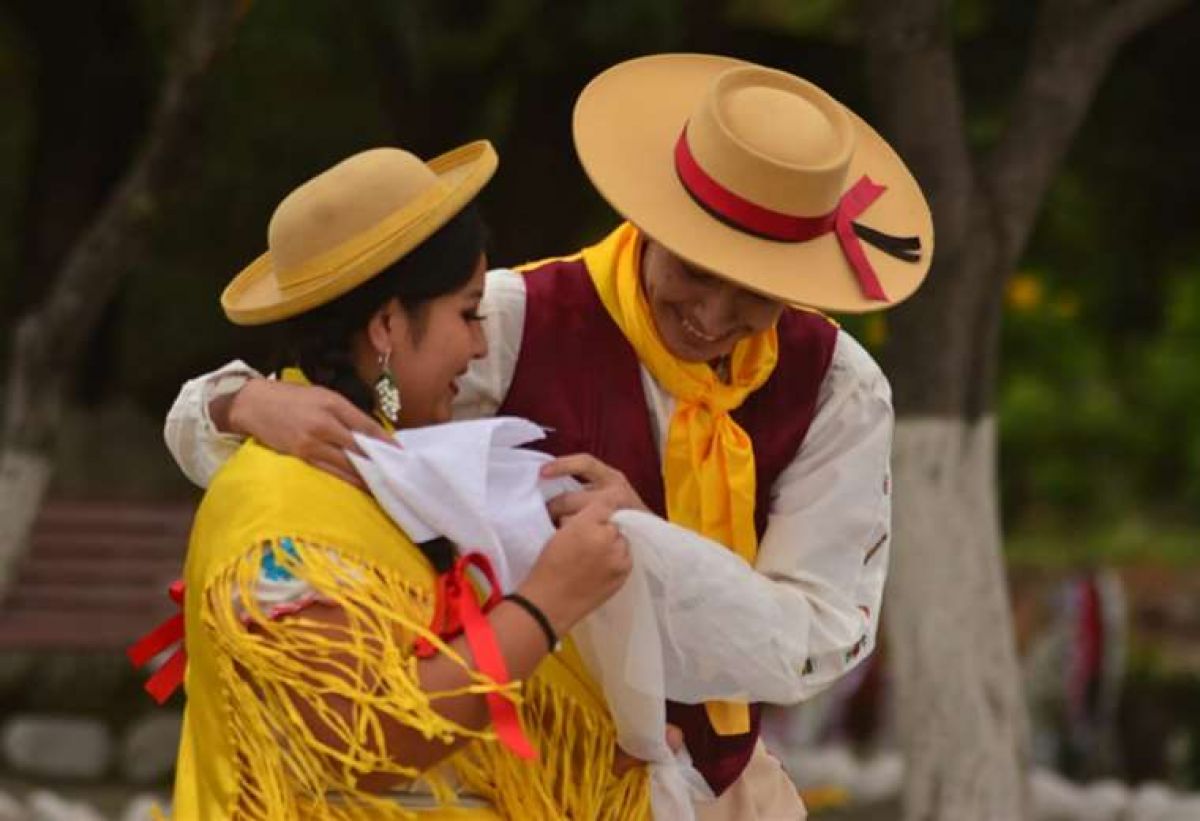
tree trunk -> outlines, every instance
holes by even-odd
[[[1029,816],[1024,774],[1029,736],[1012,635],[1001,558],[995,486],[995,423],[990,417],[972,423],[946,418],[900,419],[895,432],[894,500],[896,511],[894,555],[887,604],[888,646],[894,669],[896,718],[906,754],[905,817],[915,819],[971,819],[1005,821]]]
[[[1045,0],[1039,13],[1025,76],[1016,94],[1008,127],[990,156],[976,159],[968,149],[946,0],[863,0],[864,40],[868,82],[876,121],[922,184],[934,214],[936,250],[929,281],[910,302],[891,313],[884,365],[893,382],[898,420],[895,441],[895,538],[887,603],[889,654],[895,673],[894,703],[905,760],[904,817],[916,821],[1011,821],[1031,816],[1026,776],[1029,736],[1002,559],[998,499],[994,411],[1003,284],[1018,262],[1045,194],[1118,47],[1141,28],[1182,4],[1182,0]]]
[[[71,247],[44,303],[20,320],[11,354],[0,460],[0,594],[21,552],[52,473],[50,459],[69,382],[102,313],[138,252],[155,215],[171,191],[186,179],[185,160],[193,154],[203,111],[203,103],[213,63],[231,37],[236,16],[235,0],[195,0],[187,6],[147,136],[131,166],[81,238]]]
[[[12,449],[5,449],[0,455],[0,544],[5,545],[23,546],[50,481],[52,470],[51,457],[45,453]],[[6,552],[0,556],[0,592],[6,589],[17,554]]]
[[[46,275],[60,269],[64,260],[96,214],[138,148],[159,80],[134,0],[117,0],[79,5],[72,26],[62,26],[60,7],[42,0],[19,0],[10,4],[35,56],[35,137],[28,164],[29,174],[18,232],[20,247],[15,285],[0,312],[8,322],[35,308],[48,294],[54,277]],[[112,333],[118,313],[114,299],[77,370],[70,394],[86,402],[103,397],[109,384],[107,372],[115,351],[116,335]],[[9,340],[0,340],[6,364],[10,356]]]

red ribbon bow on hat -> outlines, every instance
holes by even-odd
[[[802,243],[834,232],[847,262],[853,271],[864,297],[875,301],[888,302],[888,297],[862,247],[863,240],[894,258],[912,262],[920,260],[918,237],[895,237],[853,222],[888,189],[864,175],[844,192],[834,210],[827,214],[813,217],[796,216],[769,209],[742,197],[725,187],[702,168],[691,152],[685,128],[676,142],[675,151],[676,171],[685,189],[702,208],[731,227],[753,235],[781,242]]]

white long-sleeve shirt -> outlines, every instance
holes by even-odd
[[[819,391],[816,413],[802,446],[771,488],[768,523],[754,568],[769,579],[789,625],[809,633],[806,658],[795,660],[808,696],[822,689],[865,657],[874,646],[889,552],[890,518],[890,455],[893,419],[889,384],[876,363],[852,337],[839,331],[832,360]],[[481,308],[490,353],[474,363],[460,381],[454,408],[455,418],[466,419],[493,415],[502,404],[515,372],[523,332],[526,296],[523,276],[508,269],[490,271]],[[240,444],[239,437],[217,431],[207,411],[215,397],[235,390],[258,373],[237,360],[185,384],[165,420],[165,443],[189,479],[203,487]],[[642,367],[641,374],[652,431],[661,454],[675,399]],[[277,590],[260,590],[268,600],[277,595],[283,602],[302,594],[283,585]]]

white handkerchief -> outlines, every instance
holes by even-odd
[[[477,551],[489,557],[504,593],[511,592],[525,579],[554,529],[545,508],[545,500],[580,485],[572,479],[542,480],[539,469],[552,458],[542,453],[519,447],[544,438],[544,430],[530,421],[509,416],[402,430],[394,436],[399,447],[356,434],[356,440],[366,457],[348,454],[374,496],[412,540],[419,543],[443,535],[466,552]]]
[[[692,802],[712,799],[712,794],[685,754],[673,755],[665,743],[665,698],[688,703],[733,699],[785,702],[798,700],[801,675],[793,660],[804,658],[808,627],[784,621],[770,582],[725,548],[650,514],[622,510],[612,518],[630,545],[634,568],[623,588],[576,626],[571,635],[604,693],[622,749],[649,762],[653,809],[658,821],[688,821],[694,818]],[[554,530],[544,504],[550,498],[581,486],[574,479],[542,480],[539,471],[552,457],[520,446],[543,439],[542,428],[522,418],[494,418],[401,431],[395,437],[399,446],[360,436],[355,438],[366,456],[349,455],[375,497],[397,524],[417,543],[443,535],[465,552],[479,551],[489,557],[504,593],[513,591],[525,579]]]

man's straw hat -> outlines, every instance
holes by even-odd
[[[932,219],[921,190],[899,157],[871,127],[817,86],[793,75],[725,57],[693,54],[669,54],[639,58],[615,66],[595,78],[580,95],[574,113],[574,139],[581,162],[597,189],[619,213],[684,261],[779,301],[831,311],[864,312],[888,307],[912,295],[927,273],[933,249]]]
[[[223,293],[220,301],[230,321],[243,325],[264,324],[291,317],[331,301],[354,288],[411,252],[463,209],[491,178],[499,162],[490,143],[478,140],[425,163],[411,153],[396,148],[379,148],[356,154],[295,189],[277,206],[268,228],[268,250],[236,276]]]

